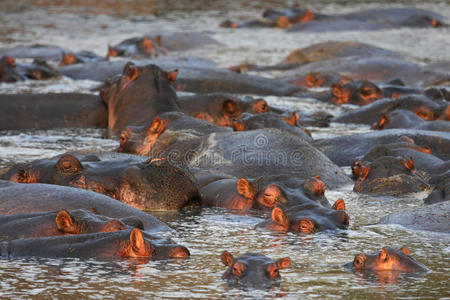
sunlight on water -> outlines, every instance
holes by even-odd
[[[0,298],[75,299],[180,298],[225,299],[248,298],[252,299],[273,298],[297,299],[310,298],[390,299],[395,298],[435,299],[450,296],[448,286],[450,267],[450,235],[416,231],[393,225],[376,225],[380,218],[392,212],[421,206],[427,194],[413,194],[397,198],[365,196],[354,193],[351,185],[338,190],[327,191],[326,195],[331,203],[340,197],[344,199],[351,219],[349,229],[345,231],[320,233],[315,235],[273,234],[254,227],[267,216],[261,214],[235,215],[224,209],[189,210],[155,215],[176,230],[169,234],[176,242],[189,248],[192,257],[183,261],[161,261],[140,265],[127,261],[105,261],[69,259],[38,259],[0,260]],[[450,27],[435,29],[401,29],[366,32],[354,31],[323,33],[300,33],[290,34],[277,29],[243,30],[235,31],[218,27],[219,22],[227,18],[241,20],[258,17],[264,7],[272,5],[287,6],[295,1],[224,1],[197,1],[188,3],[198,8],[193,9],[179,1],[150,1],[145,5],[140,1],[110,1],[107,7],[101,2],[77,0],[46,6],[47,1],[39,1],[38,7],[28,8],[30,1],[0,2],[0,22],[0,48],[24,44],[53,44],[76,51],[89,50],[104,56],[108,46],[128,38],[156,31],[205,31],[227,46],[191,50],[183,54],[211,60],[224,68],[240,63],[273,64],[279,62],[294,49],[329,40],[346,40],[369,43],[402,53],[410,60],[424,62],[450,59]],[[118,147],[118,141],[106,139],[105,129],[66,129],[60,130],[13,132],[0,132],[0,169],[15,163],[50,157],[69,151],[112,151]],[[259,252],[272,258],[291,257],[292,267],[281,271],[283,280],[280,287],[272,290],[244,290],[228,287],[220,278],[226,267],[220,262],[220,254],[224,249],[237,256],[247,252]],[[429,267],[432,271],[422,276],[400,276],[396,278],[369,278],[348,271],[341,266],[351,260],[360,252],[378,251],[385,246],[399,247],[406,244],[416,259]],[[72,92],[95,93],[100,82],[84,80],[62,79],[43,81],[30,81],[14,84],[0,84],[0,93],[27,93]],[[301,99],[290,97],[265,97],[269,104],[289,109],[307,111],[324,110],[337,116],[348,108],[324,104],[312,99]],[[327,13],[342,13],[370,7],[379,7],[379,3],[366,1],[304,1],[309,8]],[[316,139],[369,131],[369,126],[333,124],[328,128],[308,128]],[[411,4],[450,16],[450,7],[446,1],[397,1],[396,7]],[[383,7],[392,6],[391,1],[380,1]],[[277,77],[277,73],[266,72],[264,76]],[[89,4],[82,7],[71,3]]]

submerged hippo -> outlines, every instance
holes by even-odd
[[[28,213],[9,215],[0,215],[0,232],[2,232],[0,240],[10,240],[22,238],[66,235],[73,234],[79,234],[116,231],[123,230],[132,227],[137,227],[143,230],[144,228],[142,221],[137,217],[131,217],[116,219],[111,218],[97,214],[85,209],[77,209],[69,211],[62,210],[50,212],[42,212]]]
[[[339,199],[332,208],[328,207],[324,207],[314,202],[305,203],[284,209],[280,207],[273,208],[271,218],[257,225],[257,227],[279,232],[291,232],[303,234],[311,234],[327,230],[346,229],[351,219],[345,211],[345,205],[342,199]]]
[[[114,259],[141,259],[144,261],[160,259],[177,258],[187,258],[190,254],[188,249],[182,246],[169,242],[165,239],[156,239],[136,228],[132,230],[124,230],[113,232],[50,237],[22,239],[17,239],[12,241],[0,243],[0,257],[8,259],[28,257],[64,258],[68,257],[89,259],[90,258],[107,260]]]
[[[62,48],[58,46],[50,45],[36,44],[31,45],[21,45],[10,48],[4,48],[0,49],[0,56],[9,56],[18,59],[26,58],[30,59],[34,59],[47,60],[57,61],[61,60],[61,58],[64,52],[70,52],[70,50]]]
[[[92,211],[103,216],[117,219],[124,218],[137,218],[142,221],[145,231],[149,232],[164,231],[170,230],[167,226],[151,215],[141,211],[107,196],[93,192],[69,187],[44,184],[26,184],[16,183],[0,180],[0,215],[8,215],[30,213],[45,212],[64,209],[70,211],[77,209],[83,209]]]
[[[378,123],[373,124],[371,128],[378,130],[382,130],[394,128],[409,128],[422,130],[426,130],[443,131],[450,132],[450,122],[441,120],[429,121],[425,120],[415,113],[411,111],[401,109],[397,109],[387,114],[382,115]]]
[[[448,213],[450,209],[450,198],[447,193],[446,201],[420,207],[392,213],[382,218],[379,223],[382,224],[397,224],[412,230],[419,230],[450,233],[450,217]]]
[[[177,75],[177,71],[167,72],[155,65],[150,65],[143,67],[138,67],[131,63],[126,63],[121,77],[109,79],[102,88],[100,93],[101,97],[108,107],[108,123],[109,129],[115,133],[119,133],[126,126],[144,125],[158,114],[169,111],[175,111],[179,110],[176,100],[177,96],[172,84],[175,80]]]
[[[430,180],[430,184],[434,186],[432,191],[424,201],[426,204],[430,204],[440,202],[446,201],[450,200],[450,167],[449,169],[450,161],[446,161],[446,167],[443,163],[443,168],[447,167],[446,172],[433,176]]]
[[[279,285],[281,280],[279,270],[284,269],[290,266],[291,262],[288,257],[282,258],[275,261],[261,254],[255,253],[246,253],[239,257],[235,257],[227,251],[223,251],[221,255],[221,260],[224,265],[228,267],[222,277],[231,286],[235,286],[257,288],[268,288]]]
[[[61,77],[58,71],[44,61],[42,60],[35,60],[31,63],[16,63],[13,57],[8,56],[4,56],[0,58],[0,82],[15,82],[24,80],[28,79],[37,80],[43,80]]]
[[[2,109],[0,112],[0,130],[40,129],[94,127],[106,128],[108,120],[107,115],[107,110],[105,105],[99,96],[86,94],[74,93],[69,93],[65,94],[0,94],[0,105]]]
[[[383,248],[379,253],[366,254],[362,253],[355,256],[354,261],[343,266],[356,271],[389,272],[399,271],[400,272],[427,272],[428,268],[415,260],[410,255],[410,250],[405,246],[404,246],[398,250],[388,247]]]
[[[19,183],[45,183],[70,186],[81,188],[104,194],[139,209],[152,210],[172,210],[180,208],[197,198],[197,188],[188,170],[172,165],[166,160],[159,160],[139,162],[133,159],[121,159],[101,160],[97,157],[91,155],[79,159],[71,154],[66,154],[55,158],[38,160],[28,163],[16,164],[2,178]]]
[[[60,66],[65,66],[69,65],[86,63],[106,60],[106,58],[101,57],[94,53],[90,51],[81,51],[76,53],[72,52],[63,52],[62,55],[59,65]]]
[[[220,126],[232,126],[233,120],[241,118],[243,113],[251,113],[256,114],[268,112],[270,108],[267,102],[262,99],[258,99],[246,98],[242,99],[233,95],[224,93],[215,93],[211,94],[206,94],[180,97],[178,101],[181,111],[188,115],[201,119]]]

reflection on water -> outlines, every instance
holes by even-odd
[[[142,265],[127,261],[108,262],[71,259],[45,259],[0,260],[0,298],[12,297],[35,298],[230,298],[276,298],[297,299],[305,297],[330,298],[431,298],[448,297],[448,285],[450,269],[450,235],[411,231],[399,226],[376,225],[379,219],[391,212],[423,205],[424,193],[397,198],[361,196],[352,192],[351,186],[339,190],[327,191],[326,196],[333,202],[340,197],[344,198],[351,221],[350,230],[302,237],[292,234],[273,234],[253,228],[264,217],[260,214],[234,215],[223,209],[190,210],[156,215],[176,230],[169,235],[177,242],[188,247],[192,255],[188,260],[152,262]],[[212,36],[227,46],[219,48],[197,49],[187,53],[217,62],[220,66],[229,66],[245,61],[261,64],[278,63],[293,49],[328,40],[347,40],[370,43],[406,54],[409,59],[423,61],[450,60],[449,28],[431,29],[401,29],[389,31],[360,32],[356,31],[313,34],[305,33],[288,34],[283,31],[270,29],[233,31],[216,26],[221,19],[242,19],[259,16],[262,9],[268,6],[287,6],[296,1],[138,1],[103,1],[81,0],[61,1],[0,1],[0,48],[21,44],[40,43],[53,44],[74,50],[90,50],[104,56],[107,46],[123,39],[157,30],[189,30],[210,32]],[[19,162],[57,155],[66,151],[113,151],[118,145],[118,141],[106,139],[104,130],[92,129],[69,129],[65,130],[15,132],[2,132],[0,136],[0,168]],[[290,256],[292,267],[281,271],[283,280],[280,287],[267,291],[245,291],[229,288],[220,278],[225,269],[220,260],[220,252],[227,250],[237,256],[249,251],[259,252],[272,258]],[[414,258],[428,266],[433,271],[421,276],[368,276],[347,271],[341,265],[352,260],[357,253],[378,251],[385,246],[397,247],[407,244]],[[59,80],[0,85],[0,93],[19,92],[91,92],[100,83],[89,81],[77,81],[64,78]],[[340,1],[323,0],[301,2],[310,8],[329,13],[352,11],[364,7],[392,6],[391,1]],[[269,104],[309,111],[320,109],[338,115],[345,108],[322,104],[310,99],[300,100],[288,97],[266,97]],[[368,127],[334,124],[329,128],[309,128],[315,138],[320,138],[368,131]],[[430,9],[446,16],[450,16],[450,5],[444,1],[396,1],[396,6],[409,4]]]

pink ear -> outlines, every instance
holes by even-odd
[[[402,246],[400,250],[402,252],[407,255],[410,255],[410,251],[408,247],[404,246]]]
[[[289,224],[289,219],[280,207],[274,207],[272,211],[272,221],[277,224],[282,225],[280,226],[287,227]]]
[[[231,266],[233,263],[234,259],[232,255],[227,251],[223,251],[221,255],[221,260],[225,266]]]
[[[169,82],[175,82],[176,79],[178,74],[178,69],[176,69],[168,73],[167,77]]]
[[[291,265],[291,261],[289,257],[285,257],[285,258],[278,259],[277,261],[277,265],[279,269],[283,269],[289,267]]]

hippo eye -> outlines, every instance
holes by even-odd
[[[127,135],[122,133],[120,136],[119,140],[120,144],[122,144],[126,142],[128,138]]]

